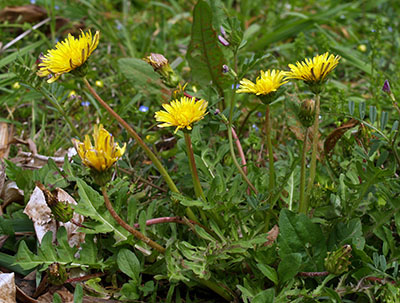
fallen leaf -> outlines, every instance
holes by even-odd
[[[52,286],[47,293],[43,295],[38,298],[38,303],[53,303],[53,298],[55,293],[57,293],[61,298],[63,303],[74,303],[73,293],[69,292],[65,287]]]
[[[1,288],[0,295],[0,302],[5,303],[16,303],[16,290],[14,277],[14,273],[3,273],[1,274],[0,275],[0,290]]]
[[[5,182],[0,191],[0,198],[3,199],[3,204],[2,202],[1,209],[3,210],[11,203],[13,202],[22,203],[24,202],[24,195],[23,191],[19,189],[16,183],[16,182],[9,180]]]
[[[347,130],[348,130],[358,125],[359,123],[356,119],[351,119],[346,123],[332,131],[327,137],[325,140],[324,145],[324,151],[325,155],[329,155],[329,154],[334,148],[337,143]]]
[[[29,23],[34,23],[42,20],[47,17],[47,13],[45,9],[40,7],[36,5],[25,5],[23,6],[14,6],[6,7],[0,11],[0,21],[4,22],[7,21],[11,23],[17,22],[22,23],[28,22]]]
[[[276,240],[279,234],[279,229],[278,225],[274,225],[270,231],[268,232],[267,241],[265,244],[265,246],[268,246],[273,244]]]
[[[11,124],[10,128],[7,123],[1,122],[0,125],[0,159],[7,158],[9,153],[10,148],[10,144],[12,140],[13,136],[13,128]]]

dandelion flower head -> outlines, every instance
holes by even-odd
[[[274,70],[268,70],[265,72],[260,70],[260,76],[257,78],[255,83],[245,78],[240,81],[240,86],[236,93],[252,93],[258,96],[261,95],[267,95],[277,91],[279,87],[288,82],[284,78],[286,73],[284,71]]]
[[[176,126],[175,133],[180,129],[185,129],[192,130],[192,124],[204,118],[206,113],[208,102],[202,99],[197,101],[195,97],[189,98],[184,96],[179,99],[175,99],[169,104],[163,104],[164,111],[162,110],[155,113],[155,117],[158,122],[164,122],[158,125],[160,127],[165,127]]]
[[[82,30],[80,36],[76,38],[70,34],[68,36],[65,40],[57,43],[54,49],[48,50],[46,55],[41,54],[39,58],[38,69],[37,75],[41,77],[49,77],[47,82],[51,83],[57,80],[62,74],[70,72],[80,67],[84,64],[95,49],[96,49],[99,42],[99,31],[97,31],[93,37],[91,31],[84,33]]]
[[[95,125],[92,137],[93,137],[94,146],[88,134],[87,136],[86,134],[84,142],[80,142],[79,140],[73,139],[73,142],[78,154],[82,160],[83,164],[90,168],[94,169],[100,172],[108,170],[124,153],[126,149],[126,144],[121,148],[118,144],[114,142],[114,137],[100,124],[99,126]]]
[[[286,79],[299,79],[304,81],[309,84],[317,84],[323,82],[328,74],[338,65],[341,57],[337,55],[335,56],[326,52],[325,54],[316,56],[311,59],[307,58],[301,62],[296,62],[296,65],[290,64],[289,65],[290,70],[287,74]]]

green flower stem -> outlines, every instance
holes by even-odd
[[[315,106],[315,118],[313,128],[312,154],[311,156],[310,171],[309,179],[306,194],[306,198],[304,199],[308,200],[304,203],[308,204],[312,187],[313,187],[316,173],[316,159],[318,143],[319,126],[320,104],[320,95],[316,93],[315,97],[316,101]],[[304,213],[307,213],[308,209],[308,205],[307,204]]]
[[[270,106],[268,103],[266,106],[265,124],[265,128],[267,140],[267,144],[269,156],[269,190],[271,194],[275,186],[275,177],[274,160],[273,149],[271,137],[271,133],[270,112]]]
[[[306,162],[307,148],[307,144],[308,132],[309,128],[307,127],[305,131],[304,137],[302,154],[301,161],[300,185],[300,194],[299,209],[299,213],[304,213],[304,215],[307,211],[308,206],[307,204],[308,200],[305,199],[305,180]]]
[[[144,142],[140,137],[129,124],[112,109],[96,92],[92,87],[86,78],[83,78],[83,80],[90,92],[101,105],[121,124],[136,141],[142,148],[163,177],[171,191],[179,193],[179,191],[167,171],[156,156]]]
[[[42,88],[44,87],[36,89],[57,109],[57,110],[63,117],[69,126],[71,130],[74,134],[76,136],[81,140],[82,140],[81,134],[80,133],[70,119],[69,116],[58,102],[58,101],[51,92],[49,92],[46,88]]]
[[[107,193],[106,187],[102,187],[102,193],[104,198],[105,204],[109,212],[118,224],[132,234],[133,236],[149,245],[151,247],[163,254],[165,254],[166,249],[149,238],[144,235],[140,232],[125,222],[116,212],[112,206]]]
[[[196,165],[192,146],[190,135],[187,131],[184,131],[184,136],[187,149],[187,152],[189,160],[189,164],[192,176],[192,177],[196,198],[201,198],[205,201],[206,199],[200,183]]]

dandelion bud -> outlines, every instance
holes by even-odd
[[[315,104],[314,100],[310,99],[306,100],[304,100],[301,104],[299,108],[298,115],[298,117],[300,121],[304,127],[309,127],[314,123],[315,113]]]
[[[176,87],[179,83],[179,78],[169,64],[167,59],[161,54],[151,53],[149,57],[143,58],[143,60],[150,64],[157,73],[159,73],[163,81],[163,83],[169,87]]]
[[[64,266],[58,263],[53,263],[49,266],[48,271],[48,280],[51,284],[56,285],[63,285],[66,281],[68,276],[66,270]]]
[[[55,219],[60,222],[68,222],[72,219],[74,211],[69,203],[65,201],[58,201],[57,203],[51,206],[50,207],[52,213]]]
[[[325,259],[325,267],[327,271],[333,274],[338,275],[343,274],[343,273],[348,271],[348,266],[352,263],[348,260],[351,258],[351,253],[352,249],[350,245],[345,245],[333,252],[328,252],[327,256]]]
[[[151,65],[155,71],[162,68],[166,65],[168,64],[168,60],[161,54],[151,53],[150,56],[147,57],[143,59],[145,61]]]

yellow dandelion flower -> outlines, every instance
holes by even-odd
[[[122,148],[117,145],[119,144],[114,142],[114,137],[100,124],[99,126],[95,125],[92,137],[93,137],[94,144],[93,146],[89,135],[86,135],[83,143],[78,140],[72,139],[76,150],[81,159],[83,164],[92,169],[102,172],[108,170],[124,153],[126,149],[126,142]]]
[[[261,71],[260,72],[261,75],[257,78],[255,83],[245,78],[240,81],[240,86],[236,93],[252,93],[258,96],[263,95],[267,95],[277,91],[279,87],[288,82],[284,78],[286,74],[284,71],[276,70],[268,70],[267,72]]]
[[[180,129],[186,128],[191,131],[192,127],[192,124],[204,118],[208,104],[209,103],[202,99],[197,101],[194,97],[190,98],[184,96],[179,99],[172,100],[170,104],[164,104],[162,105],[165,111],[159,111],[155,113],[155,117],[158,122],[165,122],[157,126],[161,127],[165,127],[176,126],[175,133]]]
[[[296,62],[297,65],[289,64],[290,71],[287,72],[286,79],[299,79],[304,81],[309,84],[317,84],[323,82],[328,74],[337,66],[341,57],[337,55],[335,56],[326,52],[325,54],[316,56],[311,59],[306,57],[305,61],[300,62]]]
[[[39,69],[37,75],[41,77],[48,77],[47,82],[51,83],[57,80],[62,74],[70,72],[80,67],[84,64],[95,49],[96,49],[99,42],[99,31],[97,31],[93,37],[90,31],[85,33],[82,30],[78,39],[69,34],[65,40],[56,44],[55,49],[48,50],[47,55],[40,55],[38,66]]]

